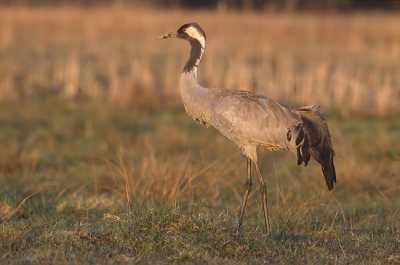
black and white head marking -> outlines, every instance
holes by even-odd
[[[206,40],[206,35],[202,28],[196,23],[190,23],[182,25],[177,31],[176,37],[184,39],[188,41],[191,45],[191,50],[190,57],[185,66],[183,70],[185,72],[192,72],[197,69],[205,50]]]
[[[196,41],[199,43],[202,49],[205,49],[206,39],[206,35],[202,28],[196,23],[189,23],[180,27],[177,32],[177,35],[182,38],[186,39],[191,42]]]

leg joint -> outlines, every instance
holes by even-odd
[[[250,189],[253,185],[253,181],[250,179],[249,178],[246,182],[247,187]]]

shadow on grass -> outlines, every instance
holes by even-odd
[[[277,232],[279,233],[274,233],[271,235],[271,239],[277,241],[283,241],[302,242],[307,242],[316,240],[316,239],[309,235],[303,234],[292,234],[285,232]]]

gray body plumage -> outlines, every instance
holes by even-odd
[[[238,145],[242,151],[244,155],[256,162],[257,158],[256,150],[258,146],[262,146],[272,150],[281,149],[294,149],[293,143],[287,140],[287,133],[289,128],[301,122],[301,116],[284,106],[264,96],[245,91],[231,90],[202,87],[197,81],[197,66],[189,72],[185,72],[181,74],[180,87],[180,91],[183,103],[187,112],[191,117],[207,126],[213,126],[223,135]]]

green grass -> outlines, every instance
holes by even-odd
[[[269,237],[264,234],[259,192],[256,188],[250,200],[241,238],[235,238],[233,234],[239,203],[245,187],[245,163],[237,149],[211,129],[206,129],[194,123],[186,116],[181,107],[167,107],[149,111],[84,101],[66,102],[57,96],[14,103],[0,103],[0,216],[2,220],[0,230],[0,264],[250,264],[387,264],[400,262],[400,224],[399,199],[400,121],[397,116],[382,118],[368,116],[344,117],[337,115],[328,116],[336,148],[336,163],[338,175],[338,184],[335,192],[327,193],[319,167],[314,162],[308,168],[296,167],[293,154],[263,152],[262,169],[267,179],[274,233]]]

